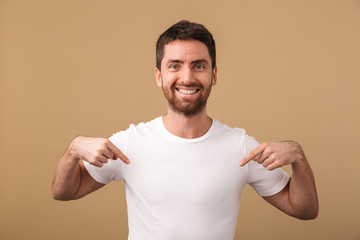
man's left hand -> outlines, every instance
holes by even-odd
[[[260,145],[241,160],[239,163],[240,166],[243,166],[252,160],[257,162],[269,170],[273,170],[280,167],[290,164],[292,164],[301,159],[305,158],[304,153],[301,146],[297,142],[291,141],[283,141],[279,142],[265,142]]]

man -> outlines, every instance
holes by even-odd
[[[100,138],[78,137],[74,139],[58,163],[52,187],[53,198],[61,200],[78,199],[102,187],[109,182],[124,180],[128,207],[129,239],[233,239],[242,189],[247,182],[267,201],[285,213],[301,219],[314,219],[318,213],[318,203],[313,174],[300,145],[293,141],[266,143],[260,145],[242,129],[233,129],[209,117],[206,112],[206,104],[212,88],[217,82],[217,74],[215,44],[210,32],[202,25],[181,20],[162,34],[158,39],[156,49],[157,64],[155,72],[157,85],[161,88],[168,102],[168,113],[149,122],[130,126],[127,130],[116,133],[109,140]],[[291,179],[280,167],[291,163],[293,173]]]

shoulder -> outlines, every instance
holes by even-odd
[[[213,120],[214,122],[214,127],[213,131],[212,138],[213,139],[219,143],[221,142],[225,144],[230,144],[230,145],[234,144],[237,146],[244,146],[247,137],[246,130],[242,128],[232,127],[226,124],[221,123],[217,120]]]
[[[235,142],[238,144],[242,144],[245,148],[246,153],[247,153],[256,148],[259,144],[254,137],[248,135],[247,131],[243,128],[234,127],[230,127],[229,125],[218,122],[220,121],[214,120],[214,124],[216,125],[215,130],[215,134],[214,134],[219,140],[221,136],[223,140],[224,139],[228,142],[230,141]]]
[[[229,125],[222,123],[215,119],[213,119],[214,123],[214,129],[217,134],[221,134],[231,136],[245,137],[246,135],[246,130],[242,128],[234,127],[230,127]]]
[[[142,122],[135,124],[130,124],[129,126],[126,130],[122,130],[117,132],[112,135],[111,139],[115,139],[125,137],[136,134],[145,134],[159,128],[161,117],[159,117],[147,122]]]

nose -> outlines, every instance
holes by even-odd
[[[184,67],[181,72],[181,80],[184,85],[186,85],[191,84],[195,82],[193,75],[193,73],[191,67]]]

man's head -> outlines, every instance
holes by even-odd
[[[163,33],[158,39],[156,46],[156,67],[161,71],[161,62],[164,56],[164,50],[166,45],[176,40],[197,40],[205,44],[208,50],[212,63],[212,68],[216,67],[216,57],[215,42],[213,38],[211,33],[201,24],[199,24],[183,20],[172,26]]]
[[[157,85],[162,88],[164,95],[168,101],[168,111],[174,112],[180,114],[190,117],[195,116],[201,113],[206,113],[206,104],[212,88],[217,82],[217,72],[215,48],[214,40],[211,34],[203,25],[186,21],[180,21],[164,32],[159,38],[156,45],[157,55],[157,65],[155,72]]]

